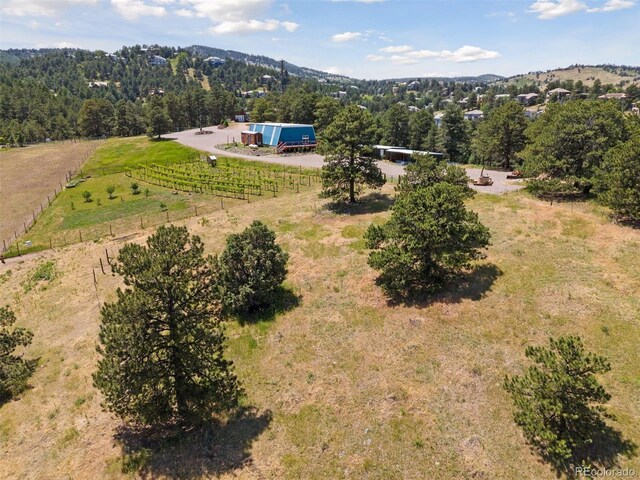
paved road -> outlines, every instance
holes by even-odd
[[[214,131],[212,134],[196,135],[197,129],[189,130],[165,135],[166,138],[172,138],[185,145],[217,155],[234,157],[280,164],[291,166],[315,167],[320,168],[323,164],[324,157],[314,153],[286,156],[276,154],[246,155],[248,154],[231,153],[215,147],[218,145],[227,143],[227,139],[239,141],[241,136],[241,131],[248,129],[248,124],[233,124],[223,130],[216,127],[206,127],[206,130]],[[484,187],[473,187],[479,191],[497,194],[520,189],[522,185],[506,179],[506,172],[484,170],[494,179],[493,185]],[[404,174],[404,166],[381,160],[378,165],[387,176],[398,176]],[[477,178],[482,170],[475,168],[467,168],[467,172],[470,178]]]

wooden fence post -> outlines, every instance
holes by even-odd
[[[99,259],[100,261],[101,270],[104,275],[105,273],[104,267],[101,256]]]

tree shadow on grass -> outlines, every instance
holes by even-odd
[[[602,421],[599,425],[594,425],[590,427],[593,437],[593,442],[586,447],[576,450],[571,458],[565,461],[559,461],[552,457],[546,455],[544,451],[539,451],[543,459],[553,467],[557,477],[564,477],[572,479],[591,477],[584,469],[587,465],[592,471],[601,469],[611,470],[619,467],[620,456],[625,456],[630,459],[638,454],[638,445],[632,441],[625,439],[619,431]]]
[[[452,279],[445,283],[440,291],[432,294],[416,294],[399,297],[389,297],[389,304],[394,305],[399,305],[412,306],[420,308],[425,308],[434,303],[441,303],[450,304],[459,303],[466,299],[474,301],[478,301],[484,298],[488,292],[490,292],[494,283],[503,273],[501,269],[493,264],[477,265],[470,270]]]
[[[299,306],[302,297],[297,295],[289,288],[283,286],[279,286],[272,296],[270,305],[266,307],[237,315],[237,319],[242,326],[249,324],[253,324],[273,321],[278,315],[291,310]]]
[[[329,211],[340,214],[353,215],[357,215],[379,213],[389,210],[394,203],[394,199],[389,195],[378,192],[372,192],[362,197],[355,203],[343,203],[335,202],[329,203],[326,207]]]
[[[141,479],[171,478],[188,479],[216,477],[252,465],[251,447],[253,443],[268,427],[272,420],[272,413],[268,410],[259,414],[255,408],[244,407],[226,421],[213,421],[196,427],[188,428],[174,426],[137,428],[124,426],[119,428],[115,437],[122,450],[121,466],[123,473],[136,473]]]

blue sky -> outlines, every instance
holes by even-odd
[[[509,75],[566,66],[575,63],[589,64],[606,63],[640,65],[640,8],[638,0],[287,0],[0,0],[0,48],[21,48],[67,46],[113,51],[124,45],[153,44],[180,46],[199,44],[286,59],[291,63],[361,78],[385,78],[423,76],[476,75],[486,73]]]

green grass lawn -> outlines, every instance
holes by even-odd
[[[145,137],[128,137],[126,138],[113,138],[97,149],[95,153],[87,162],[81,171],[84,176],[103,175],[122,172],[127,169],[137,168],[147,163],[167,164],[178,163],[199,158],[199,154],[204,153],[197,150],[167,139],[156,140]]]

